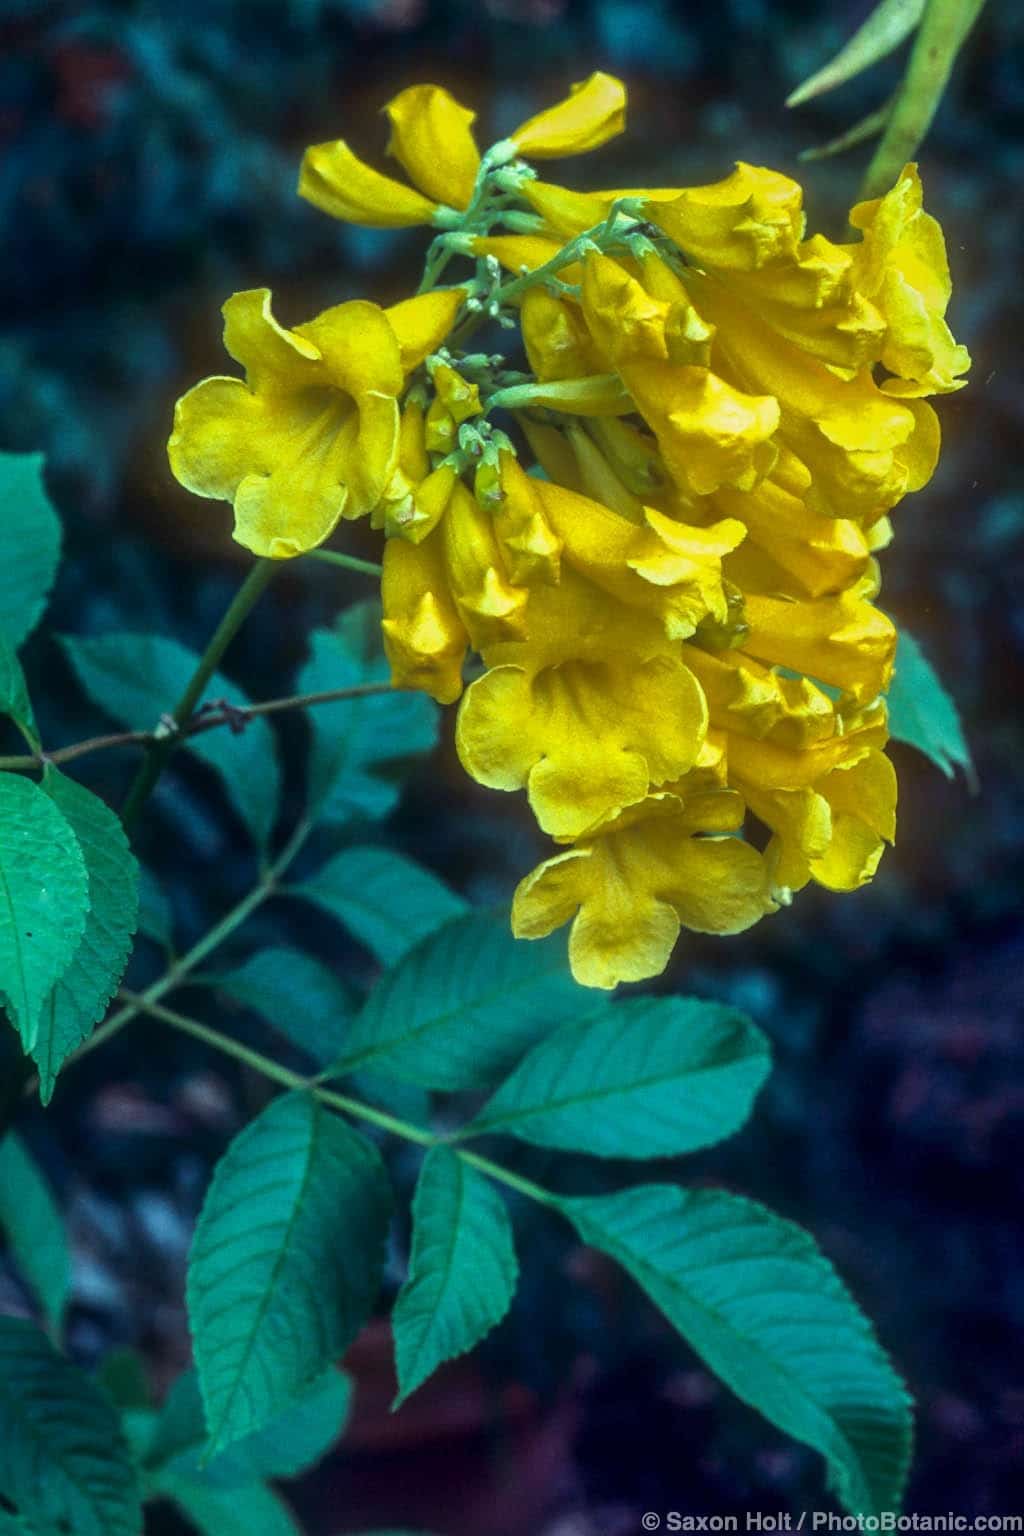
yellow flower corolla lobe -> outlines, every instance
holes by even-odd
[[[225,344],[246,378],[205,380],[180,401],[170,449],[173,471],[190,489],[234,503],[237,537],[256,552],[282,558],[314,548],[341,520],[365,515],[383,535],[383,641],[394,683],[459,705],[455,744],[467,773],[497,791],[523,791],[554,852],[519,883],[511,923],[524,939],[568,924],[571,967],[581,984],[605,988],[659,974],[682,928],[738,934],[810,883],[850,892],[869,882],[895,832],[896,778],[884,748],[897,630],[878,606],[880,553],[893,538],[895,507],[933,475],[941,439],[929,397],[960,388],[970,360],[945,321],[952,288],[943,237],[911,164],[885,196],[854,207],[848,244],[807,232],[801,187],[789,176],[746,162],[707,186],[573,190],[539,179],[525,161],[592,152],[624,128],[626,96],[620,81],[597,73],[481,155],[472,112],[438,84],[413,85],[388,102],[389,151],[408,181],[372,169],[341,139],[306,152],[300,192],[334,217],[381,227],[434,226],[423,294],[386,309],[357,299],[289,331],[274,320],[265,290],[235,296],[225,307]],[[475,265],[456,287],[437,286],[456,258]],[[462,672],[471,651],[484,665],[466,688]]]
[[[172,471],[187,489],[206,497],[231,501],[235,514],[235,538],[256,554],[277,559],[298,556],[325,541],[342,517],[353,520],[372,512],[379,505],[398,462],[399,407],[407,370],[424,347],[433,351],[450,328],[459,300],[438,303],[434,294],[385,310],[361,299],[342,304],[289,331],[273,318],[269,289],[236,293],[224,306],[226,351],[245,368],[245,380],[217,376],[200,382],[178,402],[168,450]]]
[[[597,149],[625,128],[626,92],[621,82],[608,74],[596,72],[585,81],[573,86],[569,96],[561,102],[531,118],[514,131],[510,137],[518,152],[527,159],[560,157],[588,152]]]

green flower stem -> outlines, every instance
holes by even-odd
[[[637,216],[637,199],[622,199],[613,203],[605,220],[574,237],[550,260],[495,288],[489,298],[480,300],[481,308],[469,314],[448,340],[449,351],[456,349],[487,320],[496,318],[504,307],[518,299],[531,287],[556,279],[559,272],[576,261],[591,247],[606,251],[622,244],[641,226]],[[624,229],[619,222],[623,215],[634,222]]]
[[[938,107],[957,55],[982,7],[984,0],[927,0],[904,78],[897,92],[882,139],[866,173],[861,191],[861,198],[873,198],[884,194],[895,182],[905,163],[911,159],[926,134]]]
[[[432,1147],[446,1140],[409,1122],[377,1109],[361,1100],[323,1088],[316,1079],[310,1079],[285,1067],[227,1035],[185,1015],[165,1007],[147,994],[135,994],[122,990],[120,995],[130,1009],[153,1017],[215,1049],[288,1089],[309,1092],[321,1103],[402,1139],[424,1147]],[[463,1161],[528,1198],[549,1206],[557,1204],[557,1197],[543,1187],[480,1155],[458,1148],[452,1148]]]
[[[262,874],[260,880],[246,896],[217,923],[185,954],[174,961],[160,978],[97,1028],[69,1058],[69,1064],[82,1058],[114,1036],[142,1011],[154,1005],[171,990],[186,981],[189,975],[265,901],[278,889],[280,879],[303,846],[312,828],[312,822],[304,820],[298,825],[279,855]]]
[[[275,570],[276,562],[260,558],[252,567],[210,641],[188,686],[170,714],[176,727],[181,728],[190,720],[210,679],[230,642],[267,586]],[[129,829],[133,827],[144,804],[157,782],[176,743],[176,732],[169,732],[167,736],[150,747],[146,758],[131,787],[121,814],[124,825]]]
[[[312,558],[345,569],[368,575],[381,576],[384,568],[379,564],[335,551],[319,548],[307,551],[307,558]]]
[[[528,288],[557,275],[560,270],[580,259],[592,245],[603,251],[622,243],[640,224],[635,218],[629,228],[619,227],[619,219],[627,210],[634,210],[635,199],[626,199],[614,202],[605,220],[576,236],[546,263],[500,286],[492,297],[501,307],[520,297]],[[633,212],[629,211],[628,217],[633,218]]]

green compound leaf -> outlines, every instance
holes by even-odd
[[[62,1217],[49,1185],[18,1135],[10,1130],[0,1143],[0,1229],[18,1266],[40,1303],[51,1333],[59,1332],[71,1287],[71,1260]]]
[[[291,887],[291,894],[310,900],[338,919],[382,964],[391,965],[423,938],[468,909],[466,902],[431,872],[398,853],[379,847],[354,847],[339,853],[301,885]]]
[[[837,1497],[849,1513],[874,1516],[899,1508],[909,1464],[912,1435],[911,1401],[867,1321],[809,1234],[754,1202],[717,1190],[686,1190],[668,1185],[647,1185],[606,1196],[559,1199],[559,1205],[585,1242],[616,1258],[714,1372],[742,1398],[782,1430],[824,1455]]]
[[[194,1370],[185,1371],[173,1384],[144,1457],[146,1465],[166,1482],[179,1479],[219,1488],[243,1486],[269,1478],[289,1478],[299,1475],[317,1463],[342,1435],[352,1396],[351,1379],[332,1367],[256,1434],[237,1441],[221,1454],[205,1462],[206,1431],[198,1379]]]
[[[403,774],[411,759],[431,751],[438,741],[438,708],[420,693],[396,691],[315,706],[308,713],[312,737],[309,767],[309,813],[336,823],[387,816],[399,799]],[[318,630],[311,637],[311,656],[299,676],[300,692],[317,692],[387,681],[391,673],[381,648],[379,604],[368,602],[349,607],[332,630]]]
[[[0,453],[0,502],[5,528],[5,559],[0,570],[0,632],[14,649],[19,648],[42,615],[59,563],[61,540],[60,521],[47,496],[42,477],[43,457],[39,454],[23,455]]]
[[[946,776],[952,778],[958,765],[969,775],[973,775],[973,765],[956,706],[914,637],[901,628],[893,677],[888,697],[889,725],[892,738],[913,746],[930,758]]]
[[[301,1530],[287,1506],[273,1491],[259,1483],[227,1489],[192,1483],[169,1477],[165,1481],[158,1478],[153,1482],[153,1491],[173,1500],[201,1536],[302,1536]]]
[[[413,1241],[409,1275],[399,1293],[392,1313],[399,1391],[393,1406],[397,1407],[445,1361],[472,1349],[507,1314],[519,1276],[512,1231],[504,1201],[488,1180],[447,1147],[437,1146],[424,1159],[413,1202]]]
[[[0,632],[0,715],[5,715],[12,719],[22,734],[34,749],[39,747],[33,711],[23,671],[17,656],[9,642]]]
[[[199,664],[199,656],[173,639],[149,634],[120,633],[93,637],[64,636],[61,641],[81,685],[91,699],[124,728],[134,731],[154,731],[163,715],[175,707]],[[236,733],[225,725],[185,739],[183,745],[217,772],[227,789],[232,802],[258,844],[265,845],[272,832],[278,809],[280,778],[274,734],[264,718],[254,716]],[[218,671],[206,686],[205,701],[225,699],[243,709],[250,701],[241,689]]]
[[[564,945],[552,939],[524,945],[512,938],[506,914],[475,912],[456,919],[422,941],[381,978],[353,1026],[347,1049],[330,1071],[337,1076],[365,1067],[432,1088],[451,1090],[486,1087],[499,1080],[537,1039],[580,1009],[583,996],[569,974]],[[589,997],[583,1006],[595,1007]]]
[[[282,947],[257,952],[231,973],[213,978],[217,987],[270,1023],[274,1029],[322,1069],[337,1059],[347,1042],[358,1006],[353,993],[330,967],[302,951]],[[414,1085],[390,1081],[369,1072],[356,1074],[352,1084],[363,1097],[405,1119],[424,1124],[429,1115],[427,1096]]]
[[[140,1536],[143,1519],[135,1471],[115,1411],[106,1397],[81,1371],[57,1353],[36,1326],[19,1319],[0,1317],[0,1495],[24,1521],[29,1532],[73,1531],[74,1536]]]
[[[309,1096],[299,1093],[278,1098],[236,1138],[218,1164],[200,1216],[190,1256],[187,1298],[197,1368],[206,1410],[210,1455],[263,1428],[339,1358],[369,1315],[379,1287],[392,1198],[386,1172],[375,1146],[325,1111]]]
[[[84,931],[88,909],[88,877],[85,862],[71,826],[50,796],[30,780],[11,774],[0,774],[0,995],[28,1053],[35,1046],[45,999],[71,962]]]
[[[464,1134],[499,1132],[541,1145],[600,1156],[642,1159],[687,1153],[716,1143],[741,1128],[769,1072],[771,1056],[766,1038],[747,1017],[723,1005],[685,997],[635,998],[615,1004],[596,1017],[570,1022],[534,1047],[483,1108]]]
[[[88,880],[89,912],[82,937],[71,962],[45,1002],[32,1054],[39,1071],[41,1100],[48,1103],[61,1065],[101,1020],[127,965],[138,918],[138,867],[118,818],[99,798],[70,778],[50,769],[42,785],[73,831],[84,859]]]

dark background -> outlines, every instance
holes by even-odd
[[[869,9],[861,0],[679,0],[195,0],[70,4],[0,0],[0,448],[46,451],[50,486],[67,525],[67,553],[51,618],[54,629],[156,628],[201,648],[237,584],[244,557],[230,541],[228,509],[189,498],[171,481],[163,452],[174,398],[200,375],[221,370],[219,303],[234,289],[268,283],[286,323],[358,293],[386,301],[405,294],[419,267],[422,236],[346,230],[293,196],[303,146],[341,134],[382,165],[381,104],[404,84],[436,79],[479,110],[484,144],[597,67],[621,74],[630,86],[630,133],[597,156],[553,167],[553,179],[606,185],[716,179],[743,157],[804,178],[812,226],[841,237],[865,151],[800,170],[795,156],[877,106],[896,79],[896,61],[793,115],[784,95],[832,53]],[[884,557],[885,605],[919,637],[960,704],[977,764],[978,794],[900,746],[901,833],[872,888],[844,898],[813,890],[738,941],[681,941],[665,986],[735,1000],[773,1036],[778,1063],[750,1128],[723,1149],[653,1175],[708,1179],[754,1195],[811,1227],[869,1312],[920,1401],[911,1511],[1020,1512],[1024,1450],[1022,1174],[1024,1163],[1024,951],[1020,918],[1024,500],[1020,254],[1024,244],[1024,6],[991,0],[968,45],[921,159],[928,206],[945,226],[956,288],[950,318],[975,358],[969,388],[938,402],[946,445],[934,483],[896,511],[897,541]],[[512,1315],[476,1357],[446,1370],[396,1417],[389,1417],[387,1326],[374,1323],[353,1350],[358,1411],[346,1445],[293,1494],[312,1534],[412,1522],[454,1536],[617,1536],[638,1530],[641,1511],[737,1512],[822,1507],[821,1465],[722,1392],[618,1274],[578,1248],[542,1212],[518,1211],[524,1278]],[[181,1283],[189,1232],[211,1165],[263,1091],[202,1051],[141,1022],[64,1079],[51,1113],[27,1112],[19,1122],[62,1194],[76,1246],[76,1281],[68,1344],[87,1365],[118,1344],[140,1350],[156,1396],[187,1360]],[[442,750],[420,769],[384,834],[481,901],[503,899],[540,850],[524,803],[469,785],[452,754],[448,718]],[[164,781],[143,848],[171,896],[184,941],[192,940],[252,882],[251,858],[212,781],[188,767]],[[363,583],[306,563],[284,573],[231,652],[228,670],[260,697],[288,690],[309,628],[365,592]],[[47,743],[62,744],[100,729],[49,637],[35,637],[27,657]],[[581,1190],[612,1187],[622,1170],[521,1153],[523,1171]],[[87,783],[116,800],[133,764],[107,753],[82,764]],[[269,908],[257,935],[270,943],[299,938],[289,911]],[[292,807],[297,803],[301,725],[283,733]],[[0,1308],[17,1311],[27,1300],[0,1259]],[[305,920],[300,939],[336,956],[338,944]],[[416,1162],[399,1154],[398,1178],[411,1183]],[[351,548],[372,555],[369,535],[354,529]]]

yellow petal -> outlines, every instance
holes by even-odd
[[[462,692],[461,670],[468,638],[447,591],[447,578],[439,539],[437,535],[416,546],[399,539],[390,539],[385,546],[382,583],[383,621],[382,626],[383,642],[395,686],[421,689],[443,704],[452,703]]]
[[[582,377],[607,370],[594,347],[578,307],[539,286],[526,290],[521,303],[521,323],[523,339],[530,367],[539,380],[548,381]]]
[[[330,308],[311,321],[296,328],[295,334],[315,345],[323,359],[323,365],[331,382],[354,397],[369,392],[397,396],[402,390],[404,379],[399,342],[384,311],[378,305],[362,300],[354,300]]]
[[[962,374],[971,366],[967,348],[957,345],[944,318],[952,288],[941,225],[923,210],[923,195],[916,165],[906,165],[895,186],[883,198],[855,205],[849,222],[863,231],[862,245],[851,247],[859,287],[878,305],[889,328],[881,360],[895,377],[883,385],[890,394],[911,396],[950,392],[963,386]]]
[[[734,547],[744,532],[739,524],[724,522],[709,529],[692,529],[647,509],[644,526],[637,526],[595,501],[550,483],[538,482],[537,492],[553,530],[562,542],[565,559],[618,600],[659,617],[669,638],[685,639],[708,613],[724,614],[726,605],[721,583],[721,550]]]
[[[408,375],[442,344],[451,331],[468,291],[463,287],[435,289],[388,307],[384,312],[399,343],[403,374]]]
[[[464,767],[480,782],[504,790],[527,787],[532,808],[543,830],[558,838],[576,838],[596,823],[646,796],[650,788],[685,774],[695,763],[707,728],[706,704],[693,675],[677,662],[658,660],[639,667],[610,663],[570,662],[529,677],[520,669],[505,666],[489,672],[470,687],[460,710],[457,744]]]
[[[328,537],[346,508],[353,478],[356,418],[343,398],[323,389],[290,396],[270,397],[253,393],[239,380],[213,377],[197,385],[178,402],[168,451],[172,470],[181,483],[198,495],[233,501],[236,515],[235,538],[255,553],[272,558],[290,558],[312,549]]]
[[[350,477],[351,496],[343,511],[346,519],[355,519],[371,513],[381,500],[397,464],[400,420],[397,400],[391,396],[367,390],[356,397],[358,416],[358,431]]]
[[[407,88],[391,100],[385,108],[392,128],[387,151],[399,161],[415,185],[433,201],[464,210],[473,194],[480,158],[471,129],[476,113],[461,106],[443,87],[425,84]]]
[[[723,488],[714,498],[719,509],[744,523],[749,531],[745,549],[755,546],[773,564],[778,580],[775,589],[788,595],[817,597],[847,588],[865,571],[869,553],[868,542],[858,525],[847,519],[829,518],[809,509],[804,502],[777,483],[773,474],[749,493]],[[730,573],[745,588],[748,584],[731,566]]]
[[[503,453],[500,457],[500,498],[492,513],[495,531],[501,544],[510,578],[517,585],[535,583],[555,584],[559,581],[562,545],[546,517],[535,479],[524,472],[514,454]]]
[[[598,71],[583,82],[573,85],[569,97],[526,121],[510,136],[520,154],[528,158],[551,158],[588,152],[599,147],[625,129],[626,91],[620,80]]]
[[[734,173],[716,184],[682,190],[672,202],[651,201],[646,209],[647,217],[673,239],[683,254],[699,266],[711,269],[749,271],[794,257],[803,232],[802,191],[798,184],[780,173],[739,162]]]
[[[554,232],[568,239],[603,222],[608,214],[609,200],[601,194],[585,193],[537,180],[524,180],[519,193],[533,210],[549,224]]]
[[[490,235],[473,237],[472,246],[474,254],[481,257],[491,256],[510,272],[516,275],[535,270],[558,256],[562,248],[561,240],[540,235]],[[567,281],[575,281],[573,274],[579,270],[577,263],[559,273]]]
[[[303,159],[298,190],[300,195],[330,215],[350,223],[379,228],[399,228],[431,223],[437,204],[406,185],[376,171],[354,154],[343,139],[308,147]]]
[[[881,857],[884,841],[894,841],[897,780],[891,761],[880,751],[875,749],[851,765],[839,765],[819,786],[831,806],[833,831],[828,847],[819,857],[810,860],[810,869],[817,882],[833,890],[846,891],[857,889],[873,877]]]
[[[512,926],[518,936],[537,937],[573,918],[569,954],[574,977],[582,984],[610,989],[622,981],[638,981],[660,974],[667,963],[681,924],[703,932],[735,933],[750,926],[774,907],[768,888],[768,868],[758,851],[734,837],[693,837],[685,815],[657,815],[651,819],[624,823],[622,830],[612,829],[541,865],[518,886],[513,903]]]
[[[595,342],[614,367],[631,360],[668,359],[668,349],[665,332],[669,306],[654,298],[617,262],[597,251],[590,251],[583,262],[582,306],[588,329]]]
[[[476,650],[497,641],[520,638],[524,634],[527,591],[510,582],[491,519],[478,505],[466,487],[457,480],[440,530],[450,589]]]
[[[513,665],[533,676],[545,668],[576,660],[614,661],[628,654],[639,663],[658,656],[675,656],[679,647],[666,637],[664,624],[659,615],[641,607],[628,606],[580,575],[563,559],[558,585],[530,585],[525,632],[518,637],[496,637],[483,646],[483,656],[489,666]]]
[[[757,740],[770,739],[780,745],[799,749],[833,735],[837,728],[837,716],[830,696],[807,678],[784,677],[744,653],[730,650],[714,656],[691,644],[684,649],[685,660],[700,682],[708,701],[713,725]]]
[[[300,334],[281,327],[272,314],[270,290],[265,288],[240,292],[231,296],[222,307],[224,318],[224,345],[229,354],[245,368],[249,385],[254,389],[272,389],[307,388],[316,383],[325,382],[325,369],[315,366],[323,361],[319,349]]]
[[[845,729],[796,749],[767,739],[761,740],[731,732],[728,741],[728,768],[730,781],[767,790],[799,790],[816,786],[840,764],[850,765],[866,757],[872,749],[883,746],[889,736],[884,702],[880,701],[859,715],[845,720]]]
[[[908,488],[907,447],[920,425],[908,403],[895,400],[876,385],[868,368],[846,377],[785,338],[718,281],[696,273],[688,280],[701,313],[716,326],[715,365],[749,389],[769,390],[780,406],[779,438],[803,463],[809,473],[805,497],[807,504],[826,516],[847,517],[867,526],[897,503]]]
[[[433,369],[432,380],[438,397],[444,404],[454,423],[458,425],[475,415],[480,414],[482,409],[478,387],[475,383],[471,383],[448,364],[439,364]]]
[[[571,490],[582,493],[583,487],[574,453],[562,431],[556,426],[540,422],[525,413],[516,414],[516,421],[523,433],[534,457],[546,476],[552,481]]]
[[[656,436],[666,465],[682,491],[703,497],[726,485],[750,490],[772,468],[776,455],[771,440],[779,424],[779,405],[770,394],[756,395],[740,391],[703,367],[676,367],[670,363],[626,363],[620,371],[634,401]]]
[[[594,421],[589,429],[601,444],[602,449],[621,481],[635,496],[649,500],[666,489],[668,476],[659,454],[656,440],[622,419],[602,418]]]
[[[870,603],[851,592],[832,597],[796,602],[749,595],[744,608],[750,631],[743,648],[762,661],[785,666],[840,688],[860,701],[870,701],[889,687],[897,635],[891,620]]]
[[[580,481],[585,494],[627,520],[638,525],[644,521],[644,509],[642,501],[631,493],[622,482],[598,446],[582,426],[568,423],[564,431],[576,458]]]

